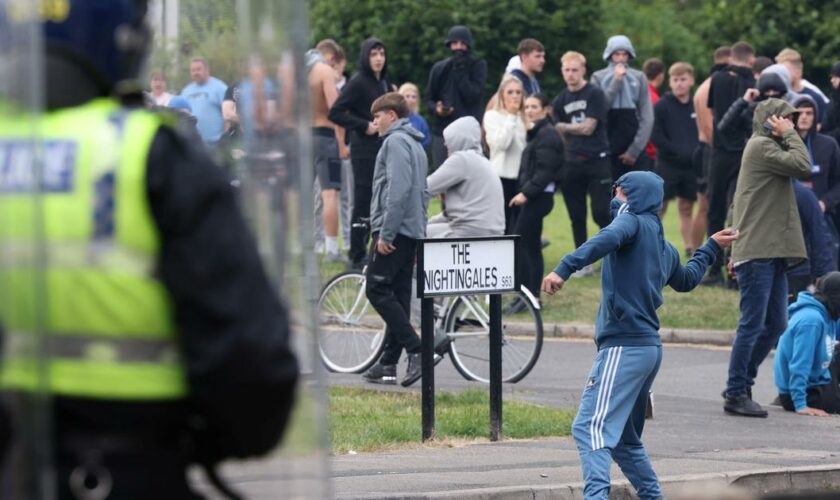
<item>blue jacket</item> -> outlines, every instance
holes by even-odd
[[[805,243],[808,260],[789,270],[788,274],[794,276],[808,276],[813,279],[817,278],[828,272],[837,270],[837,262],[836,243],[828,226],[815,194],[803,184],[798,181],[793,181],[794,190]]]
[[[414,112],[410,112],[408,118],[411,125],[413,127],[424,136],[421,142],[424,149],[428,148],[431,141],[431,134],[427,122],[423,116],[419,114]]]
[[[831,383],[829,368],[832,358],[836,336],[836,322],[832,321],[824,305],[817,300],[808,292],[800,292],[796,302],[790,305],[788,309],[790,319],[787,328],[779,340],[774,363],[774,380],[780,394],[789,394],[797,411],[806,407],[806,388]]]
[[[571,254],[565,255],[555,272],[566,281],[572,273],[602,258],[602,297],[596,320],[596,342],[599,348],[626,345],[661,345],[658,317],[656,311],[662,303],[662,290],[666,284],[681,292],[690,291],[698,285],[708,267],[721,249],[712,239],[708,241],[685,266],[681,265],[678,251],[664,239],[664,232],[658,215],[661,209],[663,197],[663,179],[650,172],[629,172],[617,181],[628,197],[628,202],[623,204],[614,199],[611,204],[613,221]]]

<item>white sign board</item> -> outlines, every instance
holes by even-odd
[[[418,297],[427,297],[484,293],[496,293],[516,291],[515,266],[516,237],[504,236],[505,237],[477,238],[430,239],[421,240],[418,255]]]

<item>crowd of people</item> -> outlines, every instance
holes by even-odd
[[[493,95],[486,96],[488,64],[474,52],[475,41],[467,26],[453,26],[443,40],[451,53],[432,66],[425,87],[388,78],[388,50],[382,41],[371,37],[362,43],[355,75],[345,76],[346,53],[336,41],[325,38],[306,54],[313,137],[318,251],[330,261],[367,269],[367,297],[387,323],[385,354],[363,376],[372,383],[396,384],[396,365],[403,349],[409,358],[404,387],[420,378],[420,341],[410,321],[410,275],[419,238],[519,234],[518,277],[536,297],[557,292],[570,277],[593,275],[601,257],[603,296],[595,331],[599,350],[574,428],[589,488],[608,488],[608,448],[618,463],[648,463],[641,440],[640,408],[660,363],[659,341],[657,311],[664,285],[686,292],[699,284],[739,289],[741,311],[722,406],[728,414],[766,418],[767,413],[750,393],[760,364],[779,341],[775,377],[782,406],[805,416],[840,411],[833,357],[840,304],[837,227],[840,219],[840,62],[829,74],[831,98],[803,77],[804,62],[797,51],[787,47],[773,58],[757,57],[752,45],[743,41],[715,50],[709,76],[698,85],[692,64],[648,59],[636,70],[636,51],[628,36],[611,36],[597,65],[571,50],[559,55],[565,87],[550,99],[538,81],[546,60],[545,46],[535,39],[522,39]],[[152,97],[157,104],[191,109],[201,138],[212,145],[237,126],[237,92],[209,75],[207,60],[195,57],[191,65],[192,82],[177,96],[168,95],[160,73],[152,76]],[[567,209],[576,250],[544,278],[542,220],[552,211],[558,191]],[[660,218],[676,198],[682,251],[665,242]],[[637,473],[639,491],[657,491],[653,470]],[[615,407],[601,408],[603,390],[610,399],[617,372],[622,374]],[[440,195],[442,212],[428,219],[429,198]],[[602,231],[588,241],[587,210]],[[523,305],[514,303],[505,312],[516,313]],[[348,253],[340,251],[339,231]]]

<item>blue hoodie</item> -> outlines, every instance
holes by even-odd
[[[786,330],[779,339],[774,364],[774,379],[779,393],[790,395],[796,411],[800,411],[807,406],[806,391],[808,387],[827,384],[831,382],[829,369],[835,344],[837,323],[831,319],[825,306],[808,292],[800,292],[796,302],[789,306],[788,311],[790,319]]]
[[[711,239],[695,252],[694,256],[685,266],[681,265],[678,250],[664,239],[664,233],[659,217],[663,199],[663,179],[650,172],[631,172],[622,176],[616,183],[622,187],[628,199],[626,204],[615,199],[611,201],[612,222],[572,253],[565,256],[554,271],[566,281],[572,273],[602,258],[602,298],[596,320],[596,342],[599,347],[661,345],[658,317],[656,311],[662,303],[662,290],[666,284],[680,292],[690,291],[698,285],[708,267],[715,259],[720,247]]]

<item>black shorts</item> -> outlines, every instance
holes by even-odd
[[[319,181],[321,190],[327,190],[329,189],[340,190],[341,186],[341,160],[337,140],[332,129],[319,127],[313,129],[313,147],[315,174]]]
[[[697,181],[697,192],[701,194],[705,194],[708,188],[708,180],[712,154],[711,147],[707,144],[701,142],[695,151],[692,159],[693,167],[696,173]]]
[[[657,162],[656,171],[664,180],[664,199],[669,200],[678,197],[692,201],[696,201],[698,192],[696,171],[689,165],[678,167]]]

